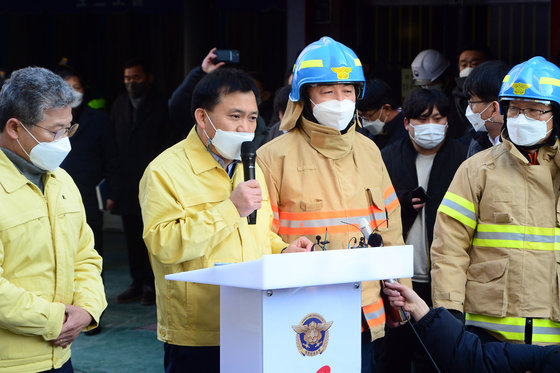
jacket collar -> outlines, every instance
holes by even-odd
[[[283,117],[279,129],[283,131],[289,131],[295,127],[303,111],[303,104],[302,100],[297,102],[293,102],[289,100]]]
[[[309,144],[320,153],[327,158],[334,159],[339,159],[345,156],[352,151],[355,133],[355,123],[350,126],[344,134],[341,134],[338,130],[325,126],[316,123],[308,120],[302,116],[300,119],[301,126],[300,128]]]
[[[11,193],[27,184],[34,184],[28,179],[23,175],[9,159],[4,152],[0,150],[0,175],[4,176],[0,180],[0,184],[4,189],[7,193]],[[57,169],[53,172],[47,171],[44,180],[44,184],[46,188],[47,181],[52,179],[56,179]]]
[[[558,153],[560,140],[557,139],[553,146],[545,145],[537,149],[537,158],[539,165],[545,165],[552,169],[560,167],[560,154]],[[519,162],[523,164],[530,165],[529,161],[521,152],[511,141],[505,131],[502,131],[501,137],[503,143],[505,147]],[[554,160],[554,162],[550,161]]]
[[[184,149],[187,157],[191,162],[191,166],[197,175],[217,167],[224,170],[212,156],[201,140],[196,130],[197,126],[196,123],[187,136]]]

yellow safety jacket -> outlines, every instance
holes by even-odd
[[[71,356],[70,348],[57,347],[52,343],[60,334],[65,316],[65,304],[78,306],[85,310],[93,317],[94,321],[86,330],[95,327],[103,310],[107,306],[101,275],[102,259],[95,250],[93,234],[86,222],[85,212],[79,191],[70,176],[60,168],[43,176],[44,193],[21,173],[0,149],[0,372],[36,372],[60,368]]]
[[[334,129],[306,120],[301,114],[301,104],[289,102],[282,125],[285,129],[285,121],[297,121],[297,126],[285,134],[262,146],[257,153],[257,160],[266,177],[274,215],[274,229],[287,243],[303,234],[315,243],[316,234],[328,239],[327,249],[346,249],[350,241],[362,237],[359,227],[360,218],[366,218],[372,229],[380,232],[386,246],[403,244],[399,202],[377,147],[371,140],[355,131],[353,124],[344,135]],[[363,283],[362,304],[365,318],[373,340],[384,335],[385,316],[379,281]],[[295,127],[290,122],[288,128]],[[410,285],[408,278],[404,283]]]
[[[538,165],[532,165],[508,139],[504,138],[504,142],[468,159],[459,168],[439,208],[434,231],[434,239],[431,249],[432,271],[432,293],[434,306],[455,309],[466,313],[466,324],[487,329],[503,340],[524,342],[526,323],[532,323],[532,341],[536,344],[560,344],[560,298],[559,293],[560,271],[560,209],[558,198],[560,183],[558,141],[552,146],[542,146],[537,153]]]
[[[261,209],[257,210],[257,224],[249,225],[246,218],[242,218],[229,198],[234,188],[244,180],[242,164],[238,163],[231,179],[228,174],[210,154],[198,136],[195,126],[190,132],[187,138],[161,153],[146,169],[140,183],[139,196],[144,226],[143,236],[147,246],[155,278],[158,326],[158,339],[171,344],[189,346],[218,346],[220,341],[219,334],[219,286],[165,280],[164,275],[210,267],[218,263],[234,263],[259,259],[265,254],[278,253],[288,245],[272,232],[272,212],[262,171],[256,166],[256,178],[261,187],[263,200]]]

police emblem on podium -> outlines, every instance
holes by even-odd
[[[298,350],[303,356],[315,356],[323,353],[328,345],[329,338],[329,334],[328,330],[331,326],[333,322],[328,322],[320,315],[316,313],[312,313],[305,316],[298,325],[291,326],[296,333],[296,342]]]

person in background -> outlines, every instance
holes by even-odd
[[[346,249],[351,241],[362,236],[359,227],[362,221],[381,234],[386,246],[403,244],[400,217],[400,206],[378,148],[371,140],[356,132],[356,101],[362,97],[365,81],[360,61],[351,49],[327,36],[307,46],[300,54],[295,64],[290,98],[279,129],[289,132],[267,143],[257,151],[257,161],[265,176],[275,217],[274,229],[287,243],[302,235],[314,240],[317,234],[324,237],[330,242],[325,249]],[[379,281],[362,283],[362,372],[371,372],[373,368],[373,341],[383,337],[386,319]]]
[[[110,120],[107,114],[100,110],[92,109],[87,103],[87,96],[82,78],[76,71],[69,67],[59,65],[55,72],[76,92],[76,99],[72,104],[72,115],[79,124],[75,134],[70,138],[72,150],[60,166],[67,171],[72,177],[80,192],[86,213],[87,222],[93,232],[96,252],[103,258],[103,213],[99,206],[96,190],[96,186],[105,180],[106,186],[106,202],[102,209],[108,210],[112,209],[116,192],[115,185],[118,169],[116,155],[116,145],[113,138]],[[88,331],[85,335],[95,335],[101,331],[101,324],[96,328]]]
[[[287,85],[278,89],[275,94],[273,103],[274,113],[278,117],[278,121],[271,126],[268,133],[266,142],[270,141],[275,138],[287,132],[279,130],[281,123],[289,99],[289,95],[291,90],[291,85]]]
[[[467,157],[471,156],[494,145],[501,143],[500,136],[504,120],[499,107],[498,96],[503,79],[509,70],[506,64],[500,61],[488,61],[474,68],[464,83],[464,91],[469,103],[466,109],[465,115],[474,129],[475,133],[469,145]]]
[[[389,85],[381,79],[372,79],[367,81],[363,99],[357,101],[356,105],[362,127],[357,130],[374,141],[380,150],[398,140],[407,137],[407,132],[404,125],[404,117],[401,112],[399,100],[394,95]]]
[[[263,254],[311,251],[312,242],[301,236],[289,245],[271,230],[273,215],[263,174],[259,166],[255,165],[255,180],[244,181],[243,168],[240,161],[241,143],[252,140],[257,124],[259,92],[252,78],[246,73],[236,69],[223,68],[209,74],[200,80],[193,92],[193,115],[197,122],[186,139],[166,150],[148,166],[140,183],[140,200],[144,225],[144,238],[148,248],[156,279],[158,319],[158,339],[164,342],[164,365],[166,373],[182,372],[215,373],[220,372],[219,286],[164,280],[166,274],[211,267],[218,263],[232,263],[259,259]],[[257,210],[256,223],[250,226],[246,217]]]
[[[452,70],[449,61],[444,55],[437,51],[432,49],[420,51],[411,64],[414,84],[423,88],[440,90],[446,95],[451,103],[452,97],[452,92],[454,83]],[[465,134],[467,128],[467,122],[462,119],[462,115],[455,111],[449,111],[447,118],[448,123],[447,136],[450,138],[462,138]]]
[[[168,118],[167,99],[156,91],[151,66],[145,59],[134,58],[125,63],[123,73],[126,92],[117,97],[111,109],[111,119],[115,136],[119,168],[117,196],[112,212],[122,217],[123,225],[128,253],[129,266],[132,279],[132,284],[116,298],[119,303],[127,303],[140,300],[143,305],[153,305],[155,301],[154,280],[148,257],[147,249],[142,238],[142,221],[140,207],[138,200],[138,184],[147,165],[163,150],[177,141],[179,137],[175,128],[171,126]]]
[[[414,275],[412,279],[413,289],[431,306],[431,290],[429,258],[429,250],[433,237],[433,232],[437,209],[457,169],[466,157],[466,147],[457,140],[447,137],[447,114],[451,108],[448,99],[441,91],[419,88],[408,95],[403,103],[404,124],[409,135],[383,149],[382,156],[400,201],[404,243],[414,246]],[[433,372],[433,367],[424,357],[423,352],[409,328],[388,328],[386,332],[386,337],[377,343],[378,355],[385,356],[381,363],[386,363],[384,371],[410,372],[412,362],[415,372]]]
[[[36,67],[28,67],[13,72],[0,91],[0,215],[0,370],[4,372],[50,372],[73,373],[70,345],[82,331],[95,328],[103,311],[107,306],[101,274],[102,260],[94,248],[94,236],[86,221],[86,216],[79,190],[69,175],[59,166],[71,149],[69,139],[79,126],[72,121],[72,105],[78,96],[62,78],[47,69]]]
[[[447,308],[485,341],[498,340],[529,344],[560,344],[560,292],[558,278],[558,253],[555,242],[559,227],[560,160],[558,134],[560,123],[560,68],[541,57],[535,57],[512,68],[504,78],[498,97],[505,122],[501,143],[469,158],[460,166],[438,210],[431,252],[432,297],[434,306]]]
[[[206,75],[215,71],[225,65],[225,62],[220,62],[216,61],[217,56],[214,53],[217,48],[213,48],[203,60],[201,66],[193,68],[173,93],[168,102],[170,117],[175,127],[179,129],[183,137],[187,135],[193,126],[194,120],[190,111],[193,91],[198,82]],[[269,129],[264,119],[259,115],[258,120],[257,127],[253,141],[257,149],[266,142]],[[254,78],[256,84],[259,81]]]
[[[469,122],[465,116],[465,110],[467,109],[468,99],[466,92],[464,90],[464,81],[475,67],[491,59],[491,51],[484,44],[473,43],[462,48],[459,54],[458,61],[458,67],[459,75],[455,77],[455,86],[452,91],[452,97],[454,104],[454,108],[451,109],[452,111],[453,118],[459,118],[465,127],[464,140],[463,142],[468,146],[475,133],[474,132],[469,124]]]

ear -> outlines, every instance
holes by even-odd
[[[10,118],[6,123],[6,125],[4,129],[4,134],[5,132],[8,136],[8,137],[14,140],[18,139],[19,135],[19,131],[24,129],[19,128],[19,122],[14,118]]]
[[[154,78],[153,72],[152,74],[151,72],[148,76],[148,81],[150,85],[153,84]]]
[[[206,115],[204,109],[200,108],[197,108],[194,113],[194,117],[197,125],[202,129],[205,130],[206,128],[206,122],[207,120]]]
[[[404,119],[404,126],[406,131],[408,132],[410,127],[409,121],[405,116]]]

